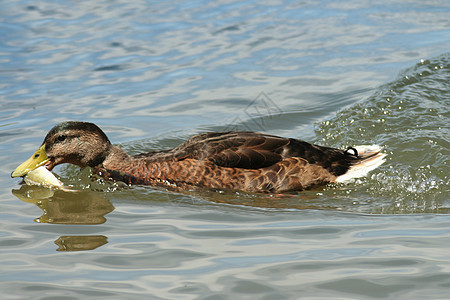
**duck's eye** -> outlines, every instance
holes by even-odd
[[[55,141],[58,142],[64,142],[62,141],[66,140],[67,136],[65,135],[61,135],[57,136],[57,137]]]

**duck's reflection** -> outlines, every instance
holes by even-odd
[[[21,200],[29,203],[33,203],[43,210],[43,215],[33,220],[40,223],[67,224],[81,224],[86,225],[101,224],[106,221],[105,215],[114,210],[114,207],[109,200],[92,191],[84,191],[68,192],[57,190],[53,190],[36,186],[22,185],[20,189],[15,189],[11,192]]]
[[[40,223],[65,224],[92,225],[106,223],[105,215],[114,210],[114,207],[108,199],[103,197],[98,193],[90,191],[85,191],[67,192],[59,190],[53,190],[36,186],[22,185],[20,189],[13,189],[11,193],[24,202],[33,203],[43,211],[42,215],[33,221]],[[92,250],[107,243],[107,237],[100,235],[93,236],[62,236],[54,242],[59,246],[58,251],[69,251]]]
[[[107,237],[100,235],[93,235],[89,236],[62,236],[57,239],[55,243],[58,247],[57,251],[77,251],[92,250],[97,248],[107,243]]]

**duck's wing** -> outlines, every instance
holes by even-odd
[[[207,133],[199,135],[193,137],[183,144],[174,149],[174,157],[178,160],[189,159],[208,160],[220,166],[227,167],[254,169],[268,167],[282,160],[283,156],[284,148],[290,144],[290,139],[251,132],[231,132],[227,133]]]
[[[259,133],[251,132],[229,132],[227,133],[206,133],[195,136],[171,151],[173,156],[177,160],[182,160],[188,158],[211,161],[219,166],[241,168],[255,169],[269,167],[285,159],[292,157],[303,159],[309,164],[315,164],[327,170],[336,176],[344,174],[348,168],[362,158],[342,150],[314,145],[298,139],[286,138]]]

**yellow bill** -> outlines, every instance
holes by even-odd
[[[26,161],[20,165],[12,172],[11,177],[21,177],[26,175],[31,171],[43,165],[49,161],[49,159],[45,151],[45,144],[44,144]]]

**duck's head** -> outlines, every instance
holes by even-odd
[[[45,165],[50,171],[57,165],[65,163],[70,163],[82,167],[94,167],[102,163],[108,154],[111,144],[109,140],[103,131],[99,127],[92,123],[73,121],[69,121],[58,124],[49,131],[40,147],[30,158],[15,169],[10,176],[15,177],[21,177],[40,166]]]

